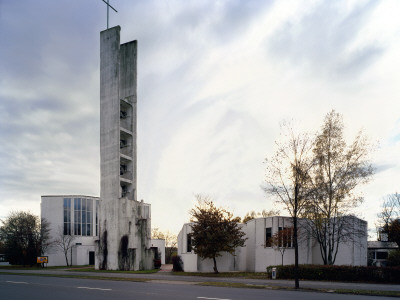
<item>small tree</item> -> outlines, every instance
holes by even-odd
[[[274,248],[275,250],[280,252],[282,265],[283,267],[283,261],[285,250],[292,247],[293,228],[282,228],[282,229],[275,233],[271,238],[271,244]]]
[[[52,247],[53,243],[53,242],[50,235],[51,228],[50,230],[50,223],[45,218],[41,218],[41,226],[40,230],[41,240],[40,254],[43,255],[45,254],[50,247]]]
[[[239,225],[240,219],[239,217],[234,218],[232,213],[222,208],[217,208],[211,199],[207,196],[196,195],[198,203],[190,212],[192,217],[191,220],[193,222],[192,229],[192,245],[196,254],[203,259],[209,258],[213,260],[214,266],[213,268],[215,273],[219,273],[217,268],[216,257],[221,256],[221,252],[227,252],[234,255],[236,248],[244,246],[245,241],[244,234]]]
[[[19,211],[21,212],[12,212],[2,223],[4,225],[0,227],[0,235],[6,256],[10,263],[13,264],[32,265],[36,264],[36,258],[41,255],[50,243],[49,230],[48,222],[44,220],[40,221],[39,217],[27,212]]]
[[[60,250],[62,251],[65,257],[67,267],[72,265],[72,248],[74,245],[75,236],[73,235],[68,235],[64,234],[64,230],[61,226],[58,228],[58,232],[56,237],[54,241],[54,245]],[[70,254],[70,259],[68,258],[68,254]]]
[[[378,215],[379,220],[378,221],[378,228],[379,234],[378,239],[381,240],[382,233],[383,234],[387,235],[387,239],[388,241],[397,243],[400,248],[400,193],[395,193],[387,196],[384,200],[382,207],[382,211]]]

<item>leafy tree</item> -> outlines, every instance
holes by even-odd
[[[400,266],[400,250],[398,249],[397,249],[389,252],[388,259],[387,264],[388,262],[388,266]]]
[[[396,219],[391,222],[388,227],[388,240],[396,243],[400,248],[400,219]]]
[[[40,254],[43,255],[46,253],[49,248],[51,248],[54,242],[53,241],[51,238],[50,231],[51,231],[50,227],[50,223],[45,218],[41,218],[41,225],[40,229],[41,243]]]
[[[280,210],[270,210],[268,211],[264,209],[262,212],[258,212],[252,211],[248,212],[244,217],[242,222],[245,223],[246,223],[251,220],[260,217],[264,217],[276,216],[280,214]]]
[[[54,246],[60,250],[61,251],[62,251],[65,257],[67,267],[72,265],[72,248],[74,245],[75,236],[74,235],[70,235],[64,234],[64,229],[60,226],[58,229],[57,235],[54,240]],[[69,259],[68,257],[69,254]]]
[[[293,226],[293,245],[295,249],[295,265],[294,270],[295,284],[295,288],[299,288],[299,277],[298,260],[299,256],[298,243],[298,218],[307,206],[307,202],[309,195],[309,173],[312,166],[312,161],[310,157],[313,144],[311,138],[306,134],[295,133],[293,127],[289,124],[283,124],[282,139],[275,142],[277,148],[274,155],[270,159],[266,159],[266,184],[265,188],[266,193],[276,198],[278,202],[284,206],[292,218]]]
[[[45,219],[40,220],[39,217],[27,212],[19,211],[21,212],[12,212],[2,223],[4,224],[0,228],[0,238],[2,241],[5,253],[8,260],[11,264],[32,265],[36,264],[36,258],[41,255],[50,244],[49,229],[49,224]]]
[[[282,228],[282,229],[275,233],[271,238],[271,244],[274,248],[276,250],[280,252],[282,260],[281,261],[283,267],[283,261],[285,250],[292,247],[293,228]]]
[[[203,259],[213,259],[214,266],[213,268],[215,273],[219,273],[217,268],[216,257],[221,256],[221,252],[227,252],[234,255],[235,248],[244,246],[245,240],[244,236],[245,234],[239,225],[240,219],[239,217],[233,217],[233,214],[225,209],[216,207],[211,199],[207,196],[196,195],[197,200],[198,202],[194,209],[190,210],[192,225],[192,245],[196,254]]]
[[[352,214],[352,210],[363,201],[363,197],[355,192],[355,188],[368,182],[372,176],[374,171],[368,159],[370,148],[362,132],[359,132],[352,143],[348,145],[343,136],[344,127],[341,115],[332,110],[326,116],[320,132],[317,136],[313,147],[314,163],[311,176],[313,192],[309,205],[304,214],[307,219],[308,231],[318,243],[323,261],[325,265],[334,265],[339,246],[342,242],[351,241],[355,242],[365,233],[363,228],[354,227],[354,218],[345,218],[344,216]]]
[[[379,240],[385,240],[381,238],[384,235],[386,235],[388,241],[397,243],[400,248],[400,193],[395,193],[390,195],[385,198],[382,207],[382,211],[378,214],[379,222],[378,220],[379,234]]]

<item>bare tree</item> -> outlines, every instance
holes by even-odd
[[[71,266],[72,264],[72,248],[74,245],[75,236],[74,235],[70,235],[64,234],[64,230],[61,226],[58,228],[58,232],[56,237],[54,240],[54,244],[57,248],[63,252],[65,257],[67,266]],[[70,258],[68,258],[68,253],[70,256]]]
[[[152,231],[152,238],[155,239],[164,239],[165,241],[165,259],[166,263],[172,263],[172,256],[177,250],[177,236],[169,231],[169,230],[165,232],[160,231],[159,228],[153,228]]]
[[[282,229],[275,233],[271,238],[271,244],[274,248],[275,250],[280,252],[281,256],[281,262],[283,267],[283,261],[285,250],[292,247],[293,228],[282,228]]]
[[[378,215],[378,222],[377,226],[379,236],[378,237],[379,240],[386,240],[392,242],[396,242],[400,246],[400,193],[395,193],[385,197],[382,206],[382,211]],[[385,235],[385,238],[382,236]]]
[[[246,214],[243,219],[242,223],[247,223],[248,221],[259,217],[264,217],[262,218],[273,216],[277,216],[280,214],[280,210],[276,210],[270,209],[272,210],[267,210],[263,209],[262,212],[259,212],[251,211],[247,213]]]
[[[314,155],[314,165],[311,179],[313,191],[309,204],[303,216],[307,218],[306,229],[318,243],[323,261],[325,265],[331,265],[335,263],[336,258],[340,244],[347,241],[357,242],[361,236],[365,234],[364,227],[354,231],[354,218],[346,217],[353,214],[353,209],[363,201],[363,197],[355,192],[355,188],[368,182],[372,176],[374,171],[368,159],[370,147],[362,132],[359,133],[351,144],[347,145],[343,136],[343,123],[341,115],[332,110],[325,118],[321,131],[316,138],[313,151]]]
[[[265,188],[266,193],[276,198],[279,203],[283,204],[286,209],[292,218],[293,222],[293,242],[295,250],[295,288],[299,288],[299,282],[298,261],[299,257],[298,246],[298,218],[302,213],[304,209],[307,205],[307,201],[309,192],[309,172],[312,165],[311,154],[313,143],[311,138],[306,134],[295,133],[293,127],[289,124],[283,124],[283,136],[282,140],[275,142],[277,148],[274,155],[270,159],[266,159],[266,184]]]
[[[41,225],[40,229],[41,241],[40,254],[43,255],[47,252],[47,251],[52,245],[54,243],[52,239],[51,240],[50,231],[51,231],[50,227],[50,223],[45,218],[41,218]]]

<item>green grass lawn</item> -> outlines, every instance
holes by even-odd
[[[197,272],[174,272],[171,274],[181,276],[189,276],[210,277],[218,277],[239,278],[260,279],[267,279],[267,273],[265,272],[223,272],[216,274],[212,272],[207,273]]]
[[[4,266],[0,266],[0,269],[5,270],[49,270],[56,269],[54,270],[60,269],[77,272],[90,272],[111,273],[122,273],[143,274],[147,274],[156,273],[160,270],[158,269],[147,270],[139,271],[134,271],[102,270],[97,270],[92,266],[88,265],[84,266],[62,266],[44,267],[44,268],[36,266],[32,266],[10,265],[6,265]]]
[[[11,270],[33,270],[52,269],[62,269],[75,268],[79,268],[79,266],[65,267],[67,266],[59,266],[45,267],[43,268],[35,265],[33,266],[12,265],[11,265],[2,265],[1,267],[0,265],[0,269]]]
[[[90,272],[109,273],[121,273],[140,274],[147,274],[156,273],[160,270],[158,269],[147,270],[137,271],[130,271],[110,270],[95,270],[94,267],[89,267],[85,266],[87,267],[72,267],[68,268],[68,271],[81,272]]]

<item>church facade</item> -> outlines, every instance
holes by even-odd
[[[100,198],[95,197],[74,195],[42,196],[41,211],[42,218],[46,218],[50,223],[52,237],[69,236],[74,236],[74,245],[71,249],[72,264],[94,264],[96,269],[113,270],[137,270],[152,269],[156,251],[151,242],[151,205],[137,200],[137,120],[136,115],[137,93],[137,41],[120,44],[120,27],[117,26],[100,32],[100,169],[101,173],[100,192]],[[52,246],[48,251],[50,265],[62,265],[64,254]]]

